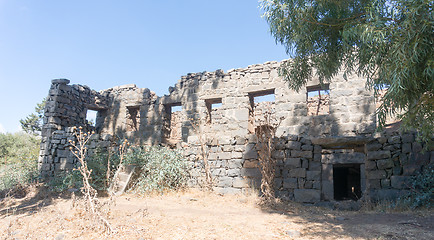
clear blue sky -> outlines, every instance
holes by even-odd
[[[275,43],[274,38],[270,35],[267,23],[261,16],[261,11],[257,0],[220,0],[216,1],[194,0],[141,1],[137,0],[114,1],[78,0],[71,1],[55,0],[0,0],[0,131],[15,132],[21,129],[18,121],[34,111],[35,105],[47,95],[52,78],[69,78],[72,84],[86,85],[97,91],[124,84],[134,83],[139,87],[148,88],[160,95],[167,94],[168,87],[174,85],[182,75],[192,72],[213,71],[220,69],[243,68],[249,65],[269,61],[279,61],[288,58],[283,47]]]

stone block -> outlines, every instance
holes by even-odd
[[[231,158],[234,159],[241,159],[243,155],[241,152],[237,152],[235,151],[231,153]]]
[[[307,180],[320,181],[321,177],[321,171],[306,171],[306,178]]]
[[[232,153],[230,152],[219,152],[221,153],[217,153],[217,155],[218,159],[223,160],[227,160],[231,159]]]
[[[245,168],[258,168],[259,166],[259,161],[257,160],[245,160],[243,166]]]
[[[225,176],[217,178],[219,179],[219,180],[217,184],[218,187],[224,187],[222,188],[232,187],[233,178],[232,177],[228,177]]]
[[[301,150],[306,151],[313,151],[313,145],[302,145],[301,148]]]
[[[259,168],[245,168],[241,169],[241,176],[246,177],[262,178],[261,177],[261,173]]]
[[[380,189],[381,187],[381,180],[377,179],[368,179],[369,188],[372,189]]]
[[[283,188],[287,188],[296,189],[298,187],[297,182],[297,178],[287,178],[283,179]]]
[[[307,169],[309,166],[309,160],[305,159],[302,159],[302,166],[300,167],[305,168]]]
[[[294,177],[305,178],[306,176],[306,169],[302,168],[297,168],[289,170],[289,175],[290,177]]]
[[[375,170],[377,168],[376,161],[371,160],[367,160],[365,164],[366,171],[367,170]]]
[[[301,148],[301,143],[297,141],[288,141],[287,145],[286,143],[286,148],[292,150],[300,150]]]
[[[277,151],[273,151],[272,154],[272,158],[279,160],[280,159],[284,159],[285,157],[285,152],[282,150],[275,150]]]
[[[392,157],[391,156],[391,152],[389,151],[377,151],[373,152],[368,152],[367,155],[367,159],[370,160],[384,159]]]
[[[228,160],[228,166],[230,169],[241,168],[242,168],[242,165],[244,161],[243,159],[230,159],[232,160]]]
[[[321,171],[321,164],[322,166],[321,162],[315,162],[311,161],[309,162],[309,166],[308,170],[313,171]]]
[[[296,202],[311,203],[319,202],[320,200],[321,195],[319,190],[309,189],[295,189],[294,192],[294,197]]]
[[[382,144],[381,144],[377,142],[372,142],[367,144],[366,145],[366,150],[369,151],[376,151],[382,148]]]
[[[386,178],[387,174],[386,175],[386,171],[382,170],[374,170],[372,171],[368,171],[366,172],[367,176],[367,179],[382,179]]]
[[[409,176],[391,176],[390,180],[391,182],[391,186],[396,189],[403,189],[408,188],[410,187],[410,183],[411,177]]]
[[[393,168],[393,175],[401,175],[402,173],[402,167],[400,166],[396,166],[394,167]]]
[[[241,175],[241,169],[230,169],[228,170],[227,171],[227,176],[232,177],[236,177]]]
[[[411,143],[403,143],[402,146],[402,153],[410,153],[411,151]]]
[[[394,165],[393,161],[391,160],[393,159],[384,159],[380,160],[376,160],[378,169],[385,169],[392,168]]]
[[[410,143],[414,142],[414,135],[410,133],[408,134],[403,134],[402,137],[402,142],[405,143]]]
[[[274,181],[274,188],[276,189],[280,189],[282,187],[283,181],[281,178],[275,178]]]
[[[312,158],[313,156],[313,155],[312,151],[305,151],[291,150],[291,157],[297,157]]]
[[[285,166],[287,166],[291,168],[297,168],[301,167],[301,158],[286,158],[284,162]]]
[[[257,159],[258,157],[258,155],[254,144],[248,144],[246,147],[246,149],[243,155],[243,158],[246,159]]]

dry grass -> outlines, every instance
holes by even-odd
[[[22,199],[3,199],[0,203],[0,239],[141,239],[293,239],[434,239],[434,218],[432,212],[418,213],[345,212],[305,206],[299,204],[276,201],[272,202],[263,202],[253,193],[249,195],[231,195],[223,196],[213,193],[194,190],[183,192],[175,192],[143,197],[132,195],[122,195],[116,201],[116,205],[111,207],[106,213],[113,228],[112,234],[107,233],[102,226],[93,222],[81,207],[72,207],[73,199],[55,196],[45,198],[36,196],[47,193],[33,193]],[[100,201],[110,201],[107,197]]]

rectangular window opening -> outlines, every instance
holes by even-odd
[[[360,164],[333,164],[333,179],[334,195],[334,199],[339,201],[342,200],[354,200],[356,201],[361,198],[362,193],[361,188],[361,183]]]
[[[127,106],[126,121],[126,131],[137,131],[139,126],[140,118],[140,107],[138,106],[129,106],[128,108]]]
[[[221,119],[221,115],[219,111],[218,110],[222,105],[222,100],[221,98],[217,98],[215,99],[209,99],[205,100],[206,105],[207,109],[207,123],[212,123],[213,119]]]
[[[88,109],[86,113],[86,121],[87,125],[94,127],[96,126],[96,120],[98,112],[99,111]]]
[[[306,93],[307,101],[307,107],[308,111],[307,115],[310,116],[326,115],[330,113],[330,95],[329,84],[323,84],[325,85],[321,85],[311,86],[307,87],[307,95]]]
[[[275,89],[270,89],[254,92],[249,93],[250,108],[249,109],[249,120],[248,129],[249,133],[255,133],[255,127],[265,124],[269,124],[270,119],[272,114],[274,114],[275,93]]]
[[[168,104],[164,105],[165,110],[165,114],[163,128],[163,138],[169,143],[174,143],[180,140],[181,140],[182,136],[181,127],[182,129],[182,104],[180,102],[176,103]]]

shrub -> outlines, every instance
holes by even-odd
[[[107,167],[108,153],[99,150],[93,154],[87,157],[86,159],[88,167],[92,172],[90,182],[91,186],[97,190],[102,191],[107,190],[108,185],[107,180]],[[83,185],[82,177],[79,171],[75,169],[63,172],[58,174],[47,183],[53,191],[60,192],[73,188],[80,189]],[[110,158],[110,178],[114,175],[115,168],[119,162],[119,156],[115,152]]]
[[[15,188],[23,187],[33,181],[37,178],[39,173],[37,167],[37,161],[23,161],[21,162],[13,163],[6,165],[0,166],[0,191],[3,191]]]
[[[410,187],[411,189],[408,195],[401,197],[399,202],[413,209],[421,207],[432,208],[434,205],[434,165],[432,164],[425,167],[423,171],[418,175],[413,177],[411,183]]]
[[[16,133],[12,134],[8,133],[6,134],[0,134],[0,191],[2,191],[25,186],[29,183],[37,178],[38,174],[37,163],[39,148],[39,139],[35,136],[23,133]]]
[[[131,190],[136,193],[142,194],[156,191],[161,193],[167,190],[176,190],[185,187],[188,177],[188,166],[186,161],[179,152],[168,148],[154,146],[152,147],[138,147],[130,149],[125,158],[127,164],[132,164],[137,165],[141,168],[141,172],[137,180]]]
[[[29,162],[36,162],[38,158],[40,138],[29,134],[23,133],[13,133],[15,134],[8,133],[4,134],[0,133],[0,164],[7,165],[13,163],[19,163],[24,161]]]

